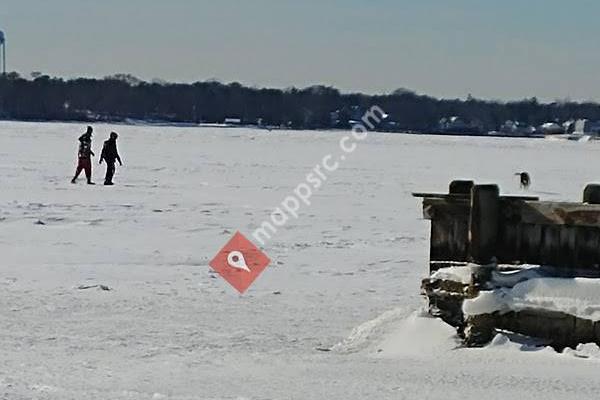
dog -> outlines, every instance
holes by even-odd
[[[530,175],[526,172],[520,172],[514,174],[520,177],[520,187],[523,189],[528,189],[531,183]]]

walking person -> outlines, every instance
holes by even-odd
[[[92,136],[93,128],[89,125],[86,132],[79,139],[78,163],[75,175],[71,181],[74,185],[82,170],[85,171],[86,178],[88,184],[93,185],[92,178],[92,168],[91,157],[95,155],[92,149]]]
[[[99,163],[102,164],[103,161],[106,161],[106,173],[104,185],[111,185],[115,184],[112,181],[115,171],[115,162],[118,161],[121,167],[123,165],[120,156],[118,152],[116,141],[119,135],[115,132],[111,132],[109,139],[105,141],[103,147]]]

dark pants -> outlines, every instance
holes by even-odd
[[[115,173],[115,162],[114,160],[112,161],[106,161],[106,165],[107,167],[106,169],[105,184],[110,183],[112,183],[112,180]]]
[[[91,158],[88,157],[78,158],[78,164],[75,175],[73,179],[73,180],[77,179],[80,174],[83,170],[85,170],[85,174],[88,182],[91,182],[92,174],[92,169]]]

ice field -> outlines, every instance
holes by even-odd
[[[339,140],[349,132],[297,132],[242,129],[109,125],[95,124],[94,151],[98,154],[111,129],[119,133],[119,147],[125,166],[117,169],[114,188],[101,186],[104,169],[94,158],[94,186],[69,183],[75,168],[78,139],[86,124],[0,122],[0,399],[508,399],[593,399],[600,393],[600,351],[594,345],[560,355],[549,349],[535,349],[498,338],[484,349],[460,349],[450,327],[422,315],[424,301],[419,292],[420,281],[428,272],[429,221],[423,220],[420,201],[410,195],[414,191],[446,191],[450,180],[470,177],[481,183],[498,183],[503,194],[521,194],[515,172],[527,170],[533,181],[528,193],[549,200],[580,200],[585,183],[600,182],[600,142],[581,143],[538,139],[475,138],[371,133],[327,178],[298,215],[279,230],[263,248],[273,262],[242,297],[207,266],[210,260],[237,230],[249,236],[327,154],[340,156]]]

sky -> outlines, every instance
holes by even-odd
[[[26,76],[35,71],[66,78],[84,76],[101,77],[118,73],[130,73],[146,80],[159,79],[180,82],[191,82],[212,79],[262,87],[303,87],[315,84],[334,86],[345,92],[389,93],[398,88],[407,88],[420,93],[447,98],[464,98],[469,94],[479,98],[506,100],[533,97],[548,101],[563,99],[600,101],[600,19],[600,1],[594,0],[362,0],[174,0],[166,1],[144,0],[2,0],[0,7],[0,28],[7,36],[7,67]]]

